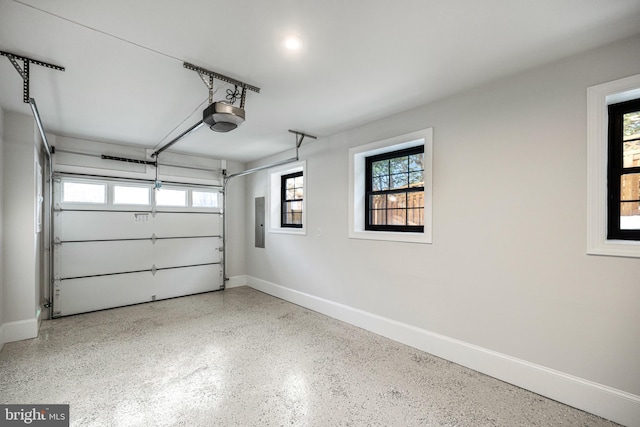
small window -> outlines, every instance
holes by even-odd
[[[201,191],[193,190],[191,194],[192,194],[192,207],[209,208],[213,208],[218,207],[218,200],[217,193],[210,191]]]
[[[187,190],[171,189],[162,188],[155,191],[156,205],[159,206],[168,206],[183,207],[187,206]]]
[[[365,183],[365,229],[376,231],[424,232],[424,146],[420,145],[412,148],[389,152],[372,156],[366,158]]]
[[[624,150],[624,141],[622,148],[618,147],[618,155],[623,157],[614,161],[610,151],[614,148],[609,143],[610,131],[614,130],[610,125],[609,106],[640,99],[640,74],[635,75],[589,87],[587,91],[587,248],[587,254],[640,258],[640,239],[613,237],[621,232],[628,235],[636,230],[616,230],[619,225],[610,226],[611,221],[627,228],[631,226],[626,221],[636,215],[619,215],[625,211],[618,205],[624,200],[619,200],[620,194],[612,191],[608,184],[617,185],[624,175],[632,174],[629,161],[633,162],[634,155],[630,149]],[[609,177],[616,170],[625,172],[614,178]],[[625,162],[624,151],[629,153]],[[609,209],[619,211],[612,213]],[[628,201],[625,195],[624,202]],[[609,197],[613,197],[614,203]]]
[[[268,173],[268,205],[267,214],[268,232],[273,233],[300,235],[306,235],[306,206],[308,193],[307,189],[308,179],[305,160],[285,164],[271,169]]]
[[[635,240],[640,240],[640,98],[630,101],[609,105],[608,202],[608,239]]]
[[[114,204],[119,205],[150,205],[150,189],[146,187],[116,185],[113,187],[114,193]]]
[[[106,184],[97,184],[81,182],[74,182],[64,181],[62,188],[62,202],[71,203],[106,204]]]
[[[303,223],[302,219],[303,215],[304,183],[303,171],[298,172],[281,176],[281,227],[302,228]]]
[[[349,238],[427,244],[432,244],[432,200],[433,128],[426,128],[413,132],[363,144],[349,149],[349,196],[348,200],[349,218]],[[383,162],[376,169],[374,182],[373,161],[386,161],[389,168],[387,173]],[[407,156],[407,163],[396,161],[391,164],[391,159]],[[404,217],[406,226],[400,225]],[[369,163],[369,174],[367,174],[367,163]],[[422,166],[417,166],[421,158]],[[420,155],[409,160],[409,156],[416,156]]]

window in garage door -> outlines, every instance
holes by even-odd
[[[150,205],[150,193],[151,189],[147,187],[128,185],[113,185],[113,205],[138,205],[143,206]]]
[[[102,204],[106,204],[107,201],[106,196],[106,191],[107,185],[102,183],[75,182],[71,181],[64,181],[62,188],[62,201],[65,203],[81,203]]]
[[[54,232],[55,236],[54,255],[53,316],[57,317],[173,297],[217,290],[223,286],[221,258],[222,234],[221,207],[222,193],[219,188],[190,185],[174,185],[154,191],[152,183],[132,183],[106,179],[79,179],[75,177],[59,176],[54,180]]]
[[[179,189],[163,188],[156,191],[155,194],[156,206],[163,206],[186,207],[187,205],[187,189]]]

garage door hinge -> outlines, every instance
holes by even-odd
[[[53,210],[56,212],[58,212],[62,211],[62,209],[59,203],[56,203]]]
[[[156,276],[155,275],[158,269],[157,268],[155,265],[156,264],[154,264],[151,269],[152,275]]]
[[[55,237],[54,240],[54,245],[61,245],[62,243],[60,238],[59,237]]]
[[[155,234],[154,232],[151,237],[152,244],[156,245],[155,244],[155,243],[158,239],[156,235]]]

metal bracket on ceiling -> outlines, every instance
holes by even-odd
[[[183,67],[197,72],[201,75],[205,75],[219,80],[239,86],[243,86],[250,90],[258,93],[260,92],[260,88],[243,82],[233,78],[205,69],[186,62],[183,63]]]
[[[208,80],[207,78],[204,74],[200,73],[198,73],[199,76],[205,85],[208,89],[209,93],[209,104],[213,103],[213,78],[212,76],[208,76]]]
[[[289,130],[289,132],[295,134],[296,136],[296,148],[300,147],[305,137],[308,137],[313,139],[317,139],[317,137],[303,132],[293,130]]]
[[[240,108],[244,108],[246,97],[246,89],[251,90],[257,93],[260,93],[260,88],[257,87],[227,76],[194,65],[186,62],[184,62],[183,67],[193,71],[197,72],[200,77],[209,90],[209,104],[213,104],[213,78],[228,83],[233,84],[237,87],[241,87],[242,89],[240,103]],[[235,95],[232,102],[235,102]]]
[[[29,64],[33,63],[34,64],[64,72],[65,68],[63,67],[37,60],[19,55],[4,51],[0,51],[0,55],[7,57],[23,80],[23,99],[24,103],[30,103],[29,84]],[[23,64],[21,68],[17,60],[21,60]]]
[[[213,77],[211,76],[207,79],[204,74],[200,73],[198,73],[199,76],[202,80],[205,85],[209,90],[213,90]]]
[[[299,158],[298,153],[298,151],[305,137],[311,138],[315,140],[318,137],[302,132],[293,130],[289,130],[289,132],[295,134],[296,136],[296,158]]]

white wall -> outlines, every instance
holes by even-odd
[[[3,165],[4,170],[3,211],[3,305],[3,329],[5,342],[36,337],[38,330],[38,324],[40,279],[38,257],[38,238],[35,232],[35,214],[36,202],[35,191],[36,165],[39,149],[36,145],[34,120],[31,116],[14,112],[4,112],[4,142]]]
[[[306,236],[267,234],[266,249],[253,248],[252,212],[247,211],[246,262],[250,285],[326,312],[346,312],[373,320],[370,325],[385,318],[390,329],[403,325],[412,333],[419,331],[435,352],[488,373],[501,374],[493,365],[508,360],[523,368],[532,368],[533,375],[523,380],[505,368],[502,378],[543,393],[550,388],[544,375],[603,392],[630,409],[616,420],[640,426],[640,259],[586,256],[586,90],[590,86],[636,74],[640,71],[640,37],[635,37],[471,90],[452,97],[307,144],[301,150],[301,159],[307,159],[307,225],[309,232]],[[433,195],[433,245],[348,239],[348,148],[428,127],[434,128]],[[573,393],[560,391],[552,397],[614,419],[617,411],[594,399],[575,402]],[[267,195],[267,172],[246,177],[248,207],[255,196]],[[456,348],[489,357],[486,370],[472,358],[455,355]],[[273,157],[249,166],[271,162]]]

